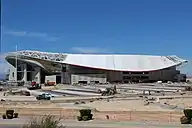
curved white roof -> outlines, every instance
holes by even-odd
[[[178,58],[180,57],[174,56],[160,56],[140,55],[111,55],[107,54],[103,55],[95,54],[73,54],[53,53],[44,52],[32,51],[20,51],[16,53],[12,53],[13,56],[13,54],[17,54],[23,56],[27,56],[29,57],[52,61],[67,64],[81,66],[93,68],[103,69],[107,70],[126,71],[149,71],[158,70],[170,67],[179,65],[188,61]]]
[[[178,65],[186,61],[187,60],[181,60],[179,57],[178,60],[170,60],[172,59],[171,57],[161,56],[156,56],[138,55],[95,55],[77,54],[69,54],[63,62],[64,63],[69,64],[82,66],[96,68],[109,70],[126,71],[149,71],[158,70],[174,66]],[[176,59],[175,55],[173,58],[175,57]]]

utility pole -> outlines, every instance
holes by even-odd
[[[16,56],[15,61],[15,73],[16,71],[15,76],[15,80],[17,84],[17,44],[16,46],[16,51],[15,58]]]

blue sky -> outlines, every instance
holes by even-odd
[[[21,50],[27,49],[54,52],[79,53],[114,53],[162,55],[176,55],[185,59],[192,60],[192,0],[186,0],[183,1],[179,0],[131,0],[77,0],[29,0],[2,0],[2,19],[1,26],[2,30],[1,43],[1,57],[8,52],[15,50],[15,45],[18,45],[18,49]],[[192,75],[192,64],[185,66],[183,70],[187,73]]]

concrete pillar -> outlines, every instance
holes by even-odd
[[[37,79],[37,83],[41,83],[41,68],[40,67],[36,67],[37,75],[36,74]]]
[[[21,79],[25,82],[27,82],[27,64],[23,64],[23,79]]]
[[[63,65],[61,63],[61,84],[64,84],[64,74],[63,69]]]
[[[61,72],[61,83],[64,84],[64,77],[65,77],[63,72]]]
[[[61,83],[63,84],[67,84],[65,83],[70,84],[71,82],[71,76],[69,75],[71,75],[69,71],[69,66],[65,65],[61,65],[61,69],[63,69],[64,66],[65,68],[64,72],[63,70],[61,70]]]
[[[15,70],[13,74],[14,74],[13,76],[15,79],[15,83],[17,80],[17,67],[16,65]]]

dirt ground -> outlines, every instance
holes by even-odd
[[[86,107],[87,106],[94,108],[95,108],[100,111],[171,111],[173,110],[161,108],[160,106],[154,104],[144,105],[146,103],[142,100],[129,100],[125,101],[121,100],[123,101],[108,101],[110,102],[104,101],[97,101],[90,103],[86,103]]]
[[[107,120],[106,116],[110,116],[108,120],[125,121],[148,121],[169,122],[179,122],[180,117],[183,115],[183,111],[175,111],[165,110],[157,106],[153,105],[143,106],[144,102],[139,100],[135,100],[137,101],[109,101],[111,102],[103,101],[97,101],[90,103],[82,104],[85,106],[90,106],[97,109],[93,109],[94,118],[97,120]],[[74,109],[73,107],[65,107],[59,107],[55,104],[45,103],[40,104],[30,103],[22,104],[24,103],[11,103],[13,104],[0,105],[0,114],[4,113],[8,109],[13,109],[21,115],[31,116],[35,116],[51,114],[52,115],[59,116],[65,119],[76,119],[79,114],[78,109]]]
[[[182,98],[178,99],[172,99],[166,100],[168,99],[164,100],[161,100],[161,103],[165,103],[165,102],[172,105],[177,105],[178,106],[185,107],[189,108],[192,107],[192,98]]]
[[[178,122],[180,118],[183,114],[182,112],[175,112],[163,111],[165,112],[157,111],[120,111],[122,112],[116,111],[93,111],[92,113],[94,114],[94,118],[98,120],[107,120],[106,116],[108,115],[109,116],[109,120],[124,121],[150,121],[167,122]],[[76,118],[79,114],[79,112],[77,110],[69,109],[49,108],[15,108],[17,109],[13,109],[21,115],[31,116],[35,116],[51,114],[57,116],[59,116],[65,119],[76,119]],[[0,113],[5,113],[6,108],[0,108]]]

